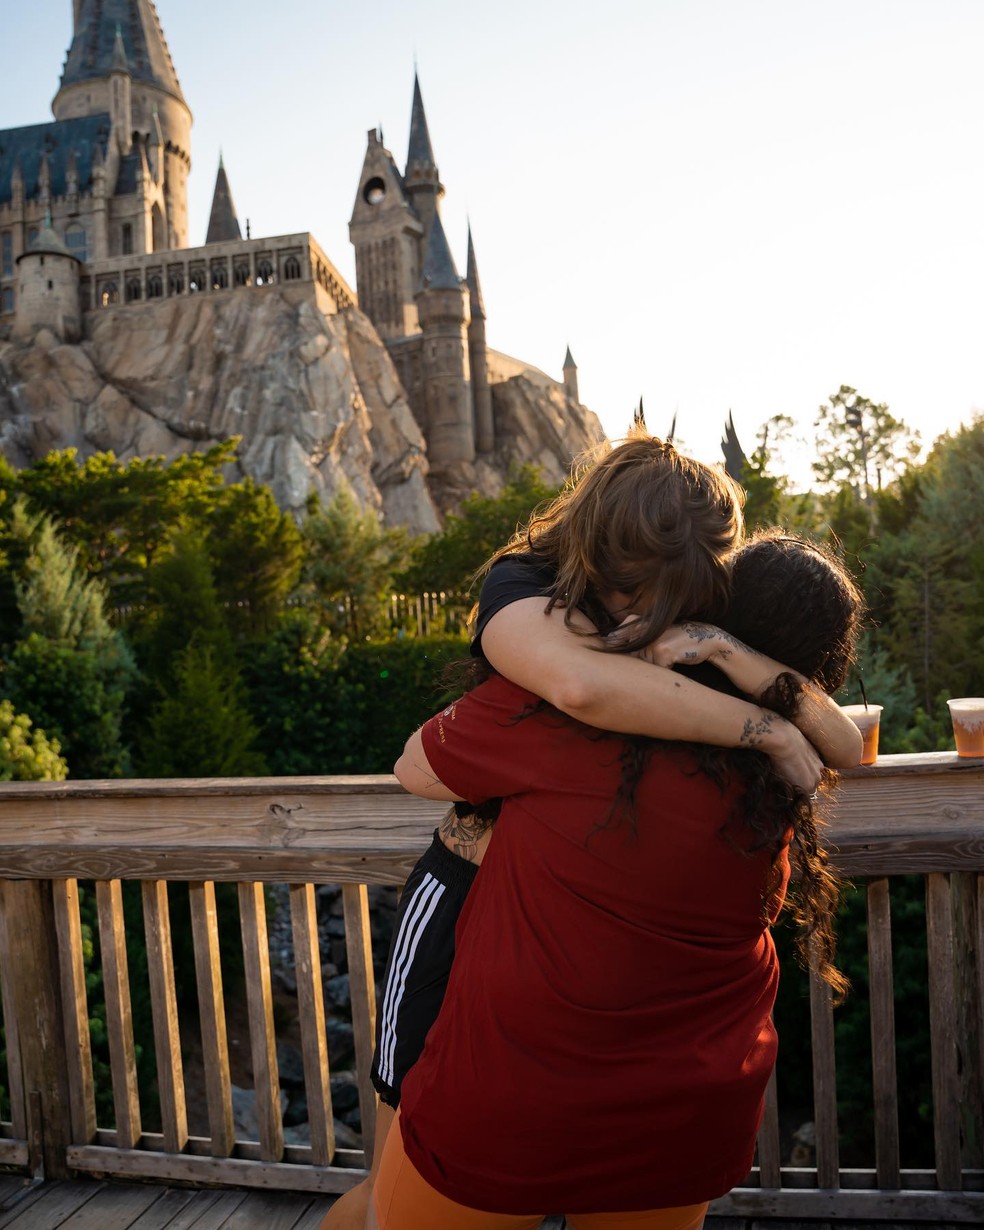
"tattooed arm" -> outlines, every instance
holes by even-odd
[[[471,810],[466,814],[461,814],[462,808],[452,807],[438,829],[441,840],[450,851],[467,861],[480,865],[492,836],[493,826],[487,822],[480,820]]]
[[[438,800],[461,801],[460,797],[443,785],[433,770],[424,751],[420,730],[419,729],[407,740],[403,753],[394,767],[394,772],[403,787],[410,793],[426,798]]]
[[[783,673],[790,675],[802,685],[794,718],[795,724],[817,749],[828,767],[847,768],[859,764],[862,747],[861,735],[854,723],[842,712],[833,699],[796,672],[752,648],[720,628],[705,623],[689,622],[673,626],[657,640],[638,653],[647,660],[662,667],[707,661],[718,667],[739,689],[758,701]],[[741,743],[750,746],[747,733],[755,730],[756,722],[747,722]]]

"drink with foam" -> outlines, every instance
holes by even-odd
[[[883,707],[878,705],[860,705],[842,706],[842,712],[852,719],[862,734],[863,748],[860,764],[869,765],[876,763],[878,752],[880,717]]]
[[[957,698],[948,701],[957,753],[961,757],[984,758],[984,698]]]

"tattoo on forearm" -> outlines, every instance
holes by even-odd
[[[744,723],[738,746],[743,747],[754,748],[761,745],[764,737],[771,733],[777,715],[769,713],[764,713],[758,720],[746,719]]]
[[[699,643],[717,637],[731,648],[723,648],[718,651],[718,656],[727,659],[731,657],[734,651],[744,652],[757,657],[764,656],[759,652],[722,629],[708,625],[688,622],[683,627],[688,636]]]
[[[438,829],[443,841],[460,857],[470,862],[474,861],[478,852],[478,840],[489,827],[475,816],[460,817],[452,807]]]

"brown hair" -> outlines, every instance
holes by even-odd
[[[550,503],[533,514],[527,526],[490,559],[483,572],[504,555],[527,552],[551,564],[557,574],[547,605],[565,608],[565,623],[572,628],[572,612],[578,608],[593,610],[606,596],[618,592],[626,595],[639,618],[618,651],[628,653],[656,639],[671,624],[686,617],[719,618],[726,607],[729,593],[729,556],[741,535],[743,492],[722,470],[686,457],[669,444],[636,428],[622,444],[603,448]]]

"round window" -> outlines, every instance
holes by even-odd
[[[382,179],[377,176],[369,180],[364,187],[363,194],[365,200],[369,205],[374,206],[380,204],[384,199],[386,195],[386,188]]]

